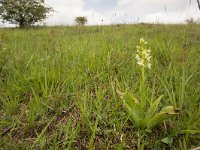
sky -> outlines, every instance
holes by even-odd
[[[187,19],[192,17],[196,20],[200,18],[200,12],[198,9],[196,0],[188,1],[190,0],[46,0],[47,5],[53,7],[55,11],[49,18],[46,22],[47,24],[52,25],[58,24],[65,25],[74,25],[74,18],[78,16],[86,16],[88,19],[88,25],[114,24],[119,23],[136,23],[140,22],[153,23],[183,23]]]
[[[100,25],[106,24],[129,23],[139,23],[143,22],[148,23],[183,23],[187,19],[192,17],[196,20],[200,18],[200,12],[198,8],[196,0],[189,0],[46,0],[46,5],[54,8],[54,12],[49,15],[48,19],[43,22],[48,25],[75,25],[74,18],[78,16],[84,16],[88,18],[88,25]]]

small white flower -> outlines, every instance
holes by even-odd
[[[137,64],[142,67],[146,68],[151,69],[151,64],[150,62],[151,58],[151,54],[150,56],[151,51],[150,49],[146,49],[146,46],[147,42],[143,39],[145,38],[141,38],[140,41],[140,45],[136,46],[137,50],[137,55],[136,53],[135,57],[137,61]]]
[[[141,59],[140,58],[138,54],[136,54],[135,59],[136,57],[137,61]]]
[[[150,56],[146,58],[148,62],[150,62],[151,56]]]
[[[149,49],[146,51],[149,53],[151,53],[151,50]]]
[[[145,66],[143,60],[141,60],[136,63],[140,66]]]
[[[139,50],[140,48],[140,46],[136,46],[136,49]]]
[[[150,63],[146,66],[150,69],[151,69],[151,65]]]
[[[142,44],[146,45],[148,43],[144,40],[143,36],[140,40],[140,44]]]

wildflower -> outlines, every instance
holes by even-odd
[[[140,40],[140,44],[142,44],[146,45],[148,43],[144,40],[143,36]]]
[[[151,61],[150,63],[151,57],[151,50],[146,48],[147,43],[148,44],[144,39],[145,38],[141,38],[140,41],[139,45],[137,47],[136,45],[137,51],[137,55],[136,53],[135,57],[137,61],[137,64],[142,67],[146,68],[151,69]]]
[[[139,61],[136,63],[140,66],[145,66],[142,60],[140,61]]]
[[[146,66],[150,69],[151,69],[151,65],[150,63]]]

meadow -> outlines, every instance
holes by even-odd
[[[0,149],[4,150],[9,149],[77,149],[81,150],[88,149],[115,149],[119,150],[126,149],[150,149],[154,150],[167,149],[185,150],[200,147],[200,26],[195,24],[187,25],[163,25],[139,24],[137,25],[121,25],[80,27],[47,27],[24,29],[0,29]],[[136,59],[137,47],[142,37],[148,42],[147,47],[151,49],[151,69],[146,69],[144,73],[145,77],[141,80],[142,73]],[[156,125],[149,125],[143,118],[150,119],[164,107],[173,108],[173,111],[163,113],[165,120],[160,119]],[[150,122],[155,123],[155,119]]]

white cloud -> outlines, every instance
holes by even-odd
[[[193,19],[198,19],[200,16],[200,10],[199,12],[197,5],[194,0],[190,5],[189,1],[177,0],[153,0],[149,1],[145,0],[119,0],[118,3],[117,9],[120,14],[124,13],[131,18],[132,23],[133,22],[150,22],[171,23],[180,23],[191,17],[195,18]]]
[[[192,17],[196,19],[200,17],[200,13],[197,6],[196,1],[193,0],[189,6],[189,1],[177,0],[118,0],[116,5],[112,7],[109,10],[105,9],[99,10],[99,8],[91,8],[84,5],[89,5],[90,1],[94,4],[94,0],[87,0],[87,2],[83,0],[47,0],[46,2],[56,10],[53,16],[48,19],[47,24],[71,24],[75,23],[73,21],[76,16],[87,16],[90,24],[99,24],[122,23],[126,23],[145,22],[149,22],[172,23],[177,23],[184,22],[188,18]],[[103,5],[107,5],[105,0],[100,2],[104,3]]]
[[[53,7],[54,11],[52,15],[51,15],[47,21],[47,23],[52,25],[59,24],[72,24],[73,22],[73,18],[77,15],[86,13],[82,9],[84,5],[83,0],[75,0],[77,1],[71,0],[46,0],[46,2],[49,6]]]
[[[192,4],[189,4],[189,0],[108,0],[66,0],[46,0],[47,5],[53,7],[55,11],[45,22],[49,25],[74,25],[74,18],[78,16],[86,16],[88,19],[88,24],[91,25],[101,24],[122,23],[148,22],[173,23],[178,23],[183,22],[187,19],[191,17],[195,19],[200,18],[200,12],[197,6],[196,0],[192,0]],[[109,3],[109,7],[105,6]]]

